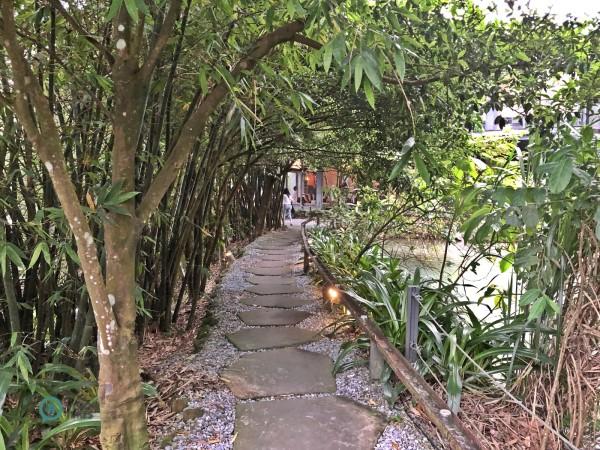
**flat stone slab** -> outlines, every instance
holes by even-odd
[[[261,254],[263,255],[257,255],[257,258],[261,258],[260,259],[259,265],[265,263],[277,263],[281,265],[289,265],[295,261],[296,257],[293,255],[285,256],[287,255],[267,255]]]
[[[297,248],[281,248],[277,249],[258,249],[261,253],[265,255],[276,256],[295,256],[295,254],[299,253],[301,249]]]
[[[300,245],[300,242],[293,240],[279,240],[273,241],[256,242],[256,248],[265,249],[265,250],[282,249]]]
[[[270,260],[262,259],[261,255],[261,260],[253,265],[252,267],[265,268],[287,268],[289,271],[291,267],[291,263],[289,259],[283,259],[279,257],[275,260]]]
[[[264,283],[269,284],[279,284],[296,285],[296,279],[291,277],[273,276],[263,276],[251,275],[246,278],[248,282],[259,285]]]
[[[257,243],[255,248],[262,250],[279,250],[293,248],[299,246],[299,243],[295,241],[279,241],[281,242],[263,243]]]
[[[294,295],[272,295],[250,296],[246,296],[240,300],[240,303],[249,306],[258,306],[274,308],[285,308],[289,309],[301,306],[309,305],[313,301]]]
[[[311,330],[294,327],[270,327],[268,328],[246,328],[226,335],[230,342],[240,350],[245,351],[286,347],[307,344],[319,338],[318,332]]]
[[[261,284],[249,287],[245,289],[247,293],[248,292],[259,295],[291,294],[302,293],[304,290],[297,286],[286,284]]]
[[[258,276],[269,276],[288,275],[293,272],[291,266],[271,267],[263,267],[259,266],[257,267],[252,267],[246,270],[247,272]]]
[[[293,348],[281,349],[255,353],[243,356],[223,372],[221,377],[232,391],[235,397],[242,399],[249,399],[273,396],[295,394],[326,393],[336,393],[336,382],[332,374],[333,364],[330,358],[321,354]]]
[[[238,314],[239,318],[247,325],[252,326],[271,326],[294,325],[302,321],[312,314],[302,311],[279,309],[255,309],[257,310],[245,311]]]
[[[385,421],[380,414],[346,398],[331,396],[332,397],[300,398],[254,402],[237,404],[235,431],[237,435],[233,446],[237,450],[330,450],[370,450],[374,448],[381,433],[385,427]]]
[[[287,257],[276,255],[260,255],[261,261],[256,266],[278,264],[282,267],[291,267],[295,265],[296,259],[295,257]]]

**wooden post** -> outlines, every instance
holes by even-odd
[[[305,250],[304,248],[303,270],[303,274],[308,274],[309,270],[309,254],[306,248]]]
[[[382,354],[379,350],[375,341],[371,339],[370,342],[369,368],[370,372],[370,378],[373,380],[380,380],[383,374],[385,367],[385,361]]]
[[[407,288],[407,307],[406,326],[405,357],[412,363],[416,362],[417,357],[416,348],[418,341],[419,317],[419,302],[418,298],[419,294],[419,286],[409,285]]]
[[[316,174],[316,209],[322,209],[323,205],[323,171],[319,170]]]

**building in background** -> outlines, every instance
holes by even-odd
[[[351,177],[342,176],[337,169],[331,168],[325,168],[322,170],[312,170],[304,166],[300,160],[296,160],[288,171],[286,179],[286,186],[295,197],[297,202],[303,207],[309,210],[322,208],[325,204],[330,203],[327,193],[329,187],[335,187],[347,189],[351,189],[355,186]]]

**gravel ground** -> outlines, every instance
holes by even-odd
[[[179,420],[162,431],[163,443],[154,448],[165,448],[170,450],[195,449],[223,450],[232,448],[234,439],[235,399],[227,387],[218,378],[221,371],[239,358],[245,352],[239,352],[226,338],[224,334],[235,331],[244,326],[236,314],[241,311],[253,309],[238,302],[245,288],[250,285],[245,280],[247,268],[255,264],[260,257],[256,247],[258,242],[266,242],[264,237],[247,247],[244,256],[234,262],[217,289],[212,310],[219,323],[213,328],[201,351],[189,358],[189,366],[214,382],[204,392],[189,392],[190,406],[203,408],[205,415],[187,422],[183,421],[180,414],[176,416]],[[368,368],[357,367],[337,375],[337,394],[345,396],[379,411],[389,419],[389,423],[379,440],[376,449],[428,450],[433,448],[427,439],[415,426],[403,409],[390,408],[384,398],[380,384],[370,382]],[[298,264],[294,270],[299,286],[305,286],[304,297],[316,299],[312,304],[299,308],[314,314],[298,325],[305,328],[320,329],[335,322],[338,318],[324,308],[320,300],[320,290],[312,285],[310,279],[302,274],[302,265]],[[326,354],[335,359],[343,342],[341,338],[324,338],[319,341],[300,347],[305,349]],[[349,358],[356,358],[357,354],[351,354]]]

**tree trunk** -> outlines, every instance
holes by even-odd
[[[102,445],[104,450],[123,449],[141,449],[148,448],[148,436],[145,421],[145,412],[137,351],[137,339],[135,335],[136,306],[135,297],[135,252],[137,247],[136,230],[133,217],[115,214],[106,225],[105,238],[106,260],[106,290],[118,324],[108,323],[111,332],[110,337],[113,341],[113,349],[100,348],[99,355],[100,366],[99,379],[99,398],[102,424],[101,437]]]
[[[136,450],[149,448],[148,437],[145,420],[145,414],[137,354],[137,342],[134,335],[129,330],[125,330],[116,336],[118,343],[108,355],[100,355],[99,390],[99,398],[102,424],[101,435],[102,449],[107,450]]]
[[[275,180],[273,176],[268,175],[264,177],[263,195],[261,197],[260,206],[257,212],[256,236],[262,235],[264,231],[266,218],[269,204],[271,199],[274,184]]]

